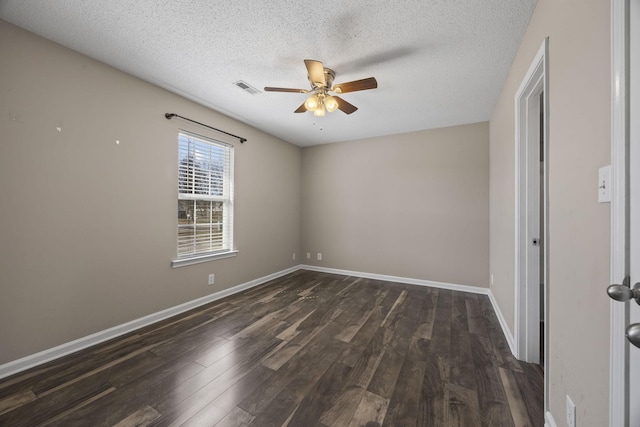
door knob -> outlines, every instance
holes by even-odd
[[[610,297],[611,298],[618,301],[628,301],[632,299],[638,304],[640,305],[640,281],[631,288],[627,286],[623,285],[616,285],[618,284],[611,285],[607,288],[607,292]]]
[[[626,330],[626,336],[629,342],[635,346],[639,348],[640,348],[640,323],[636,323],[636,324],[629,325]]]

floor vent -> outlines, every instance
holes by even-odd
[[[234,82],[233,84],[239,87],[247,92],[251,94],[256,94],[261,93],[260,90],[259,90],[245,82],[241,80]]]

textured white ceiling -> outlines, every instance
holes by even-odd
[[[0,0],[0,18],[228,115],[299,146],[342,141],[488,120],[537,0],[343,0],[304,1],[298,0],[135,0]],[[240,79],[261,90],[265,86],[309,88],[303,59],[319,60],[336,72],[335,84],[373,76],[378,80],[378,89],[345,94],[342,98],[360,108],[350,116],[338,111],[319,118],[310,113],[296,114],[292,113],[307,97],[303,94],[262,92],[253,96],[232,84]],[[206,116],[192,119],[207,122]]]

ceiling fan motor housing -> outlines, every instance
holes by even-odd
[[[323,68],[325,81],[325,83],[323,86],[322,82],[314,82],[312,81],[310,76],[308,76],[308,78],[311,84],[313,89],[319,89],[324,88],[329,89],[332,87],[335,76],[335,72],[332,69],[324,67],[326,68]]]

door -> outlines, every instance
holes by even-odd
[[[640,0],[612,0],[612,7],[612,172],[613,176],[611,216],[611,279],[618,282],[626,275],[626,283],[621,286],[608,288],[610,296],[623,302],[613,302],[611,306],[611,344],[610,423],[611,427],[640,426],[640,343],[636,342],[637,346],[631,345],[625,337],[625,330],[632,333],[640,327],[640,270]]]
[[[630,212],[629,216],[630,228],[630,273],[631,283],[640,282],[640,86],[640,0],[631,0],[630,5],[630,50],[630,71],[629,76],[630,102],[629,106],[630,110],[629,118],[630,146],[629,172],[630,178]],[[629,414],[631,426],[640,426],[640,343],[639,347],[628,345],[629,375]],[[640,325],[640,305],[631,302],[629,309],[630,324]]]

